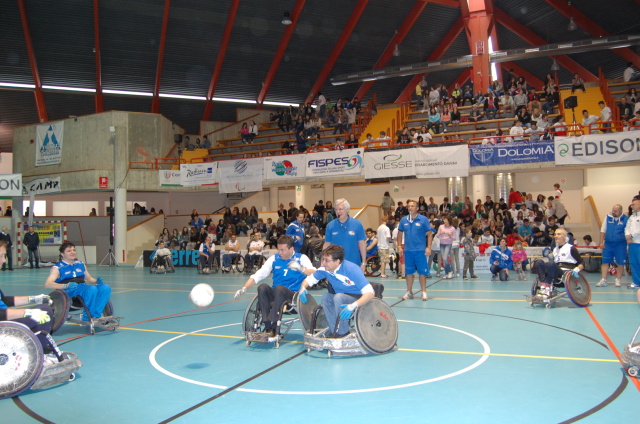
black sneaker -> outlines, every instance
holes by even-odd
[[[468,280],[468,277],[465,275],[463,275],[463,280]]]
[[[478,279],[481,277],[475,276],[477,275],[473,275],[472,274],[471,279]]]

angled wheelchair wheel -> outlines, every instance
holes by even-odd
[[[114,314],[114,310],[113,305],[111,301],[109,301],[105,306],[104,311],[103,309],[102,317],[113,316]]]
[[[214,255],[212,262],[211,272],[214,273],[214,274],[219,272],[220,266],[218,257]]]
[[[67,319],[69,309],[71,300],[66,292],[62,290],[58,289],[53,291],[49,295],[52,301],[51,307],[54,315],[53,318],[51,333],[53,334],[56,331],[64,324]]]
[[[591,291],[589,283],[586,280],[582,274],[577,278],[573,277],[572,273],[568,271],[562,277],[568,297],[576,306],[585,307],[589,305],[591,298]]]
[[[536,277],[533,282],[531,288],[531,296],[535,296],[537,295],[537,291],[539,287],[539,281],[538,277]]]
[[[243,319],[243,326],[242,331],[243,333],[250,332],[254,332],[258,331],[261,325],[262,315],[258,308],[258,296],[256,295],[250,302],[245,311]]]
[[[323,329],[329,327],[322,305],[317,305],[314,309],[311,318],[311,323],[310,327],[308,331],[312,333],[317,330]]]
[[[243,272],[245,267],[244,257],[242,255],[238,255],[234,262],[235,264],[235,268],[237,271],[238,272]]]
[[[312,323],[314,316],[314,312],[317,306],[318,306],[316,301],[311,294],[312,293],[307,292],[307,303],[300,302],[297,293],[293,299],[296,300],[297,310],[303,327],[306,333],[311,329]]]
[[[366,276],[373,277],[378,277],[380,274],[381,265],[379,257],[375,256],[373,256],[368,259],[367,259],[365,271]]]
[[[16,396],[31,387],[41,374],[44,361],[43,351],[40,342],[28,327],[20,323],[8,321],[0,322],[0,399]]]
[[[398,335],[398,329],[397,320],[393,311],[385,301],[373,298],[363,306],[356,309],[355,319],[354,317],[356,336],[362,347],[371,353],[380,354],[388,353],[396,346]]]

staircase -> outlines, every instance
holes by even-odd
[[[373,117],[369,123],[364,129],[360,138],[363,140],[368,133],[372,134],[373,138],[378,138],[380,131],[384,131],[393,139],[395,139],[395,134],[388,134],[392,131],[390,126],[393,119],[395,119],[400,108],[399,106],[394,106],[387,108],[379,108],[377,114]]]
[[[586,109],[590,115],[600,116],[600,109],[598,105],[598,101],[603,101],[604,97],[598,86],[586,87],[586,94],[579,90],[572,94],[570,89],[560,91],[561,99],[565,99],[573,95],[577,97],[578,103],[577,101],[578,107],[575,108],[575,119],[578,123],[582,123],[582,111]],[[570,109],[564,109],[564,114],[565,122],[569,123],[573,123],[573,111]],[[608,105],[612,110],[616,105]]]

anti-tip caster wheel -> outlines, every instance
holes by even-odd
[[[637,377],[639,369],[635,366],[631,366],[627,371],[629,375],[633,377]]]
[[[279,341],[276,341],[275,343],[275,347],[277,350],[280,346],[280,345]]]
[[[310,353],[311,351],[310,347],[309,349],[308,347],[306,350],[307,353]]]
[[[246,345],[247,347],[251,346],[251,341],[247,340],[246,341]]]
[[[551,305],[550,303],[546,303],[545,308],[550,309]]]
[[[332,351],[328,350],[327,353],[328,358],[331,358],[332,356]]]
[[[69,376],[68,380],[69,382],[74,381],[76,377],[75,373],[71,373]]]

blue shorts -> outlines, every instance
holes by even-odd
[[[605,247],[602,253],[602,264],[611,264],[615,263],[618,265],[626,265],[627,249],[627,242],[605,242]]]
[[[405,265],[405,275],[413,275],[416,271],[420,275],[425,275],[429,276],[430,274],[429,267],[428,269],[427,259],[424,251],[404,251]]]

